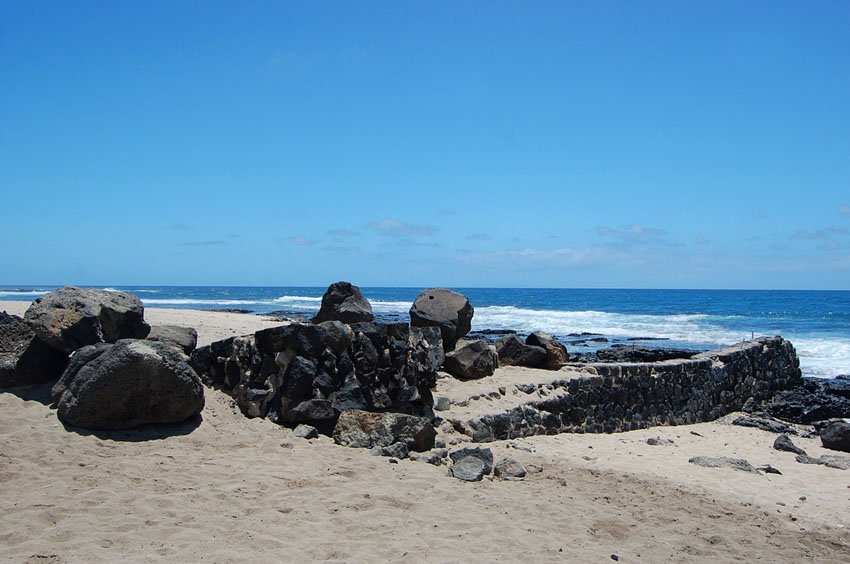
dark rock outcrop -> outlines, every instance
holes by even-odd
[[[404,443],[410,451],[424,452],[434,448],[434,443],[436,432],[430,420],[426,418],[398,413],[377,413],[358,410],[350,410],[342,413],[337,422],[333,432],[334,441],[340,445],[357,448],[388,447],[396,443]]]
[[[850,452],[850,423],[840,419],[833,419],[831,420],[816,422],[814,426],[822,442],[823,448],[845,452]]]
[[[64,370],[67,363],[68,355],[45,344],[22,318],[0,311],[0,388],[38,384],[59,378]]]
[[[615,345],[610,348],[598,350],[596,354],[599,361],[604,362],[624,362],[647,363],[678,359],[685,359],[693,357],[698,352],[689,350],[669,348],[658,348],[631,346]]]
[[[122,340],[114,344],[99,343],[81,348],[73,355],[65,372],[52,389],[53,399],[57,406],[59,419],[70,425],[92,429],[122,429],[148,423],[177,423],[200,413],[204,405],[203,387],[200,380],[180,352],[163,343],[141,340]]]
[[[797,430],[793,427],[789,425],[768,417],[754,416],[741,416],[732,421],[733,425],[756,428],[765,431],[773,433],[784,433],[797,434]]]
[[[565,363],[569,361],[569,355],[565,346],[554,337],[546,333],[538,331],[529,334],[526,340],[526,344],[529,345],[543,348],[546,353],[546,357],[542,367],[551,370],[557,370]]]
[[[499,340],[495,345],[497,352],[500,365],[510,365],[534,368],[539,368],[546,362],[547,356],[546,350],[541,347],[525,344],[520,338],[515,335],[507,335]]]
[[[499,364],[498,355],[494,347],[484,340],[466,341],[460,340],[455,349],[447,353],[443,367],[445,371],[459,378],[466,379],[477,379],[492,375]]]
[[[187,355],[191,355],[196,348],[198,336],[195,328],[170,325],[162,325],[160,326],[152,326],[150,332],[147,337],[147,340],[163,342],[180,350]]]
[[[81,347],[102,342],[114,343],[120,339],[145,339],[151,329],[144,319],[144,308],[141,301],[136,296],[123,292],[117,292],[68,286],[47,294],[35,300],[26,312],[24,317],[39,337],[50,346],[66,353],[70,353]]]
[[[409,312],[411,325],[415,327],[438,327],[441,331],[444,348],[447,352],[453,349],[456,342],[470,331],[474,310],[468,299],[463,295],[444,288],[433,288],[421,292],[415,300]]]
[[[803,424],[810,424],[817,421],[835,418],[850,418],[850,381],[839,377],[835,379],[811,378],[803,378],[801,384],[793,389],[780,391],[767,401],[760,408],[772,416],[785,421]]]
[[[341,281],[330,285],[323,296],[319,313],[312,319],[313,323],[321,323],[327,321],[339,321],[348,324],[362,322],[371,322],[374,318],[371,305],[363,295],[358,287],[349,282]]]

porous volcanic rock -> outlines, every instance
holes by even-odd
[[[495,346],[497,351],[500,365],[510,365],[534,368],[540,367],[545,363],[547,355],[546,350],[541,347],[525,344],[520,338],[515,335],[508,335],[498,340]]]
[[[499,358],[495,348],[484,339],[470,341],[462,340],[458,342],[455,349],[447,353],[443,367],[445,371],[459,378],[466,379],[477,379],[492,375],[499,364]]]
[[[319,313],[312,319],[313,323],[318,323],[334,320],[349,324],[360,322],[371,322],[374,318],[371,305],[357,286],[345,281],[341,281],[330,285],[323,296]]]
[[[350,410],[342,413],[337,422],[333,432],[334,441],[338,444],[356,448],[388,447],[393,444],[401,442],[406,444],[409,450],[423,452],[434,448],[434,441],[436,437],[436,432],[430,420],[426,418],[398,413],[378,413],[359,410]]]
[[[596,354],[597,358],[601,362],[621,363],[626,362],[643,363],[656,362],[677,359],[685,359],[690,358],[697,354],[697,351],[669,348],[661,348],[615,345],[610,348],[598,350]]]
[[[560,369],[561,365],[569,361],[569,355],[565,346],[554,337],[544,332],[538,331],[528,335],[525,342],[529,345],[543,348],[546,353],[546,359],[542,367],[551,370],[556,370]]]
[[[38,384],[57,379],[62,373],[67,363],[68,355],[45,344],[22,318],[0,311],[0,387],[9,387]]]
[[[124,429],[147,423],[177,423],[200,413],[204,405],[203,385],[195,372],[187,363],[184,356],[172,347],[159,342],[142,340],[122,340],[114,344],[99,343],[81,348],[72,357],[64,373],[52,389],[53,399],[57,406],[59,419],[70,425],[92,429]]]
[[[67,286],[36,299],[23,316],[39,337],[47,344],[66,353],[70,353],[81,347],[102,342],[113,343],[121,339],[145,339],[150,331],[150,327],[144,320],[144,308],[141,300],[129,293]]]
[[[159,326],[152,326],[150,332],[147,337],[147,340],[163,342],[180,350],[187,355],[191,355],[197,345],[197,332],[194,328],[170,325],[161,325]]]
[[[444,349],[447,352],[453,349],[456,341],[464,336],[470,331],[474,310],[467,297],[459,293],[443,288],[433,288],[422,291],[416,298],[409,312],[411,325],[415,327],[438,327],[441,331]]]

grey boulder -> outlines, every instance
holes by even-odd
[[[195,328],[170,325],[162,325],[160,326],[152,326],[150,332],[147,337],[147,340],[154,341],[158,341],[174,347],[180,350],[187,355],[191,355],[197,345],[198,334]]]
[[[499,357],[494,347],[489,344],[485,339],[469,341],[463,340],[458,342],[455,349],[446,354],[443,368],[447,372],[459,378],[466,379],[477,379],[492,375],[499,364]]]
[[[363,295],[358,287],[349,282],[341,281],[330,285],[323,296],[319,312],[313,319],[314,324],[326,321],[338,321],[349,324],[360,322],[371,322],[374,318],[371,305]]]
[[[177,423],[200,413],[204,405],[203,387],[199,378],[180,352],[163,343],[141,340],[122,340],[114,344],[101,343],[81,348],[72,357],[63,375],[53,388],[52,392],[60,420],[70,425],[92,429],[123,429],[150,423]]]
[[[67,363],[68,355],[45,344],[22,318],[0,311],[0,388],[38,384],[57,379],[62,373]]]
[[[387,447],[395,443],[402,442],[406,444],[410,450],[420,452],[428,451],[434,447],[436,432],[430,420],[426,418],[398,413],[377,413],[354,409],[342,412],[337,422],[333,432],[334,441],[340,445],[358,448]]]
[[[150,331],[150,326],[143,320],[144,308],[141,300],[129,293],[67,286],[43,296],[34,301],[25,314],[25,319],[41,339],[50,346],[66,353],[70,353],[84,346],[104,342],[113,343],[121,339],[145,339]]]
[[[444,348],[447,352],[452,349],[458,339],[464,336],[470,331],[474,310],[468,299],[461,294],[444,288],[433,288],[421,292],[415,300],[409,312],[411,325],[415,327],[438,327],[441,332]]]

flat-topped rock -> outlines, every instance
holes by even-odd
[[[467,297],[453,291],[443,288],[434,288],[422,291],[415,300],[409,312],[411,325],[415,327],[426,327],[431,326],[438,327],[441,331],[445,352],[452,350],[457,340],[465,335],[470,331],[474,310]]]

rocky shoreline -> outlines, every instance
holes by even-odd
[[[6,445],[0,464],[9,486],[0,500],[0,524],[10,532],[0,554],[19,561],[33,555],[56,555],[55,562],[87,560],[108,541],[131,551],[123,556],[152,555],[149,545],[185,526],[181,540],[158,553],[183,560],[202,550],[230,561],[235,554],[270,555],[269,550],[307,557],[317,549],[311,531],[320,526],[372,527],[395,540],[365,546],[361,535],[339,530],[327,558],[366,559],[381,555],[390,559],[414,548],[437,559],[451,560],[461,546],[495,558],[576,559],[675,559],[687,554],[710,558],[841,561],[849,539],[840,507],[850,458],[841,455],[847,381],[799,379],[791,344],[772,337],[693,357],[599,363],[579,361],[553,341],[504,333],[494,343],[447,328],[448,352],[440,327],[337,320],[287,324],[245,314],[151,309],[141,319],[152,326],[146,338],[89,344],[75,350],[60,382],[7,388],[0,395],[0,436]],[[75,386],[73,403],[107,414],[110,402],[88,403],[78,394],[103,378],[130,378],[159,365],[192,369],[204,395],[200,413],[180,423],[130,423],[131,427],[60,425],[46,405]],[[22,309],[10,310],[18,330],[0,333],[4,369],[16,369],[26,347],[6,345],[10,333],[32,345],[34,334]],[[445,370],[446,357],[473,342],[498,368],[458,361],[473,378],[462,378]],[[53,505],[89,523],[85,530],[74,526],[76,544],[55,536]],[[235,525],[239,531],[264,536],[260,545],[243,533],[223,544],[209,540]],[[432,528],[422,540],[403,524],[413,514]],[[677,405],[691,414],[724,415],[704,424],[675,412]],[[461,530],[477,522],[475,537],[456,538],[442,529]],[[99,496],[97,513],[79,504],[88,495]],[[175,376],[150,375],[176,391]],[[522,535],[510,536],[518,518],[528,525]],[[32,480],[50,482],[48,496]],[[583,408],[583,429],[571,428]],[[568,531],[572,543],[554,545]],[[207,355],[209,369],[197,361]]]

